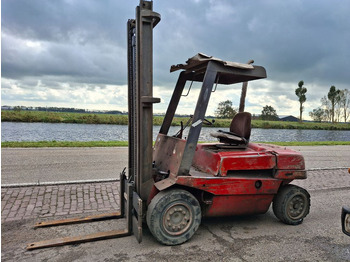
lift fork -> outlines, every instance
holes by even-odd
[[[126,218],[126,228],[121,230],[114,230],[79,236],[66,237],[30,243],[25,249],[30,250],[42,248],[81,243],[114,238],[118,238],[131,235],[133,232],[139,243],[142,241],[142,201],[134,189],[134,183],[127,180],[124,169],[120,176],[120,211],[116,212],[89,216],[81,218],[76,218],[59,220],[39,222],[34,225],[34,228],[57,226],[102,221],[112,219]]]

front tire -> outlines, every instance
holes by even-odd
[[[147,214],[147,224],[153,236],[161,243],[167,245],[176,245],[181,244],[190,239],[197,230],[201,222],[201,209],[198,200],[190,193],[181,189],[174,189],[170,190],[162,191],[155,196],[148,207]]]
[[[281,187],[273,201],[273,211],[276,217],[286,224],[293,225],[297,225],[302,223],[304,218],[308,215],[310,208],[310,196],[308,192],[304,189],[300,187],[293,185],[287,185],[282,187]]]

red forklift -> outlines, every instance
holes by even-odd
[[[129,121],[129,149],[128,172],[123,171],[120,176],[120,212],[83,218],[40,223],[36,226],[45,226],[92,221],[110,218],[126,218],[126,229],[101,232],[92,235],[59,239],[29,244],[28,249],[83,242],[134,234],[140,243],[142,239],[142,230],[146,222],[150,231],[159,242],[166,245],[175,245],[182,244],[193,236],[200,225],[202,217],[214,217],[259,214],[267,212],[272,202],[273,212],[280,221],[290,225],[296,225],[302,223],[310,208],[310,196],[305,189],[289,184],[295,179],[306,179],[306,174],[303,156],[299,153],[288,149],[266,144],[250,143],[251,125],[251,114],[244,111],[244,101],[248,81],[266,78],[266,70],[261,66],[252,65],[251,61],[245,64],[226,61],[199,53],[188,59],[186,63],[172,66],[170,72],[181,71],[154,146],[152,137],[153,123],[153,103],[158,103],[161,99],[153,97],[153,52],[152,47],[153,29],[160,20],[160,15],[153,11],[152,2],[141,0],[136,10],[136,19],[129,20],[127,24],[128,48],[128,99]],[[240,111],[232,120],[229,130],[213,132],[213,136],[220,140],[216,143],[197,144],[203,124],[213,125],[211,121],[204,119],[212,91],[220,92],[218,85],[230,85],[243,83]],[[187,124],[181,126],[176,134],[168,133],[186,83],[201,82],[200,92],[194,112]],[[186,126],[190,126],[187,137],[182,136]]]

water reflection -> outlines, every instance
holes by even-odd
[[[71,124],[31,123],[24,123],[2,122],[1,129],[1,137],[2,141],[53,141],[51,140],[61,141],[127,141],[128,137],[128,127],[119,125],[98,125],[76,124]],[[252,129],[251,141],[269,142],[274,141],[350,141],[350,131],[316,130],[259,129]],[[220,128],[215,128],[203,127],[199,140],[202,141],[216,141],[216,139],[210,136],[210,132],[218,130]],[[155,140],[159,130],[160,126],[154,126],[153,131],[153,139]],[[171,127],[169,131],[169,135],[173,135],[178,131],[180,127]],[[184,136],[188,136],[188,129],[184,131]]]

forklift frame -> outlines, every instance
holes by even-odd
[[[153,11],[153,2],[141,0],[136,9],[136,18],[128,20],[127,25],[128,88],[129,140],[128,176],[124,169],[120,176],[120,212],[87,217],[79,219],[68,219],[37,224],[36,227],[50,226],[97,221],[113,218],[126,218],[126,229],[101,232],[85,236],[64,238],[32,243],[27,246],[28,250],[45,247],[85,242],[126,236],[134,234],[140,244],[142,240],[142,223],[146,218],[149,229],[159,242],[169,245],[181,244],[192,236],[199,227],[201,216],[215,216],[265,213],[274,200],[273,208],[275,216],[287,224],[300,224],[309,212],[310,196],[304,189],[288,184],[294,179],[306,179],[304,159],[300,154],[289,150],[266,145],[250,144],[245,148],[236,148],[232,150],[221,150],[214,144],[197,144],[214,84],[227,84],[243,83],[240,111],[244,111],[244,99],[248,81],[266,78],[265,67],[253,65],[249,62],[244,64],[225,61],[200,53],[187,60],[186,64],[171,66],[171,72],[181,69],[179,76],[156,141],[153,148],[153,104],[161,102],[159,98],[153,97],[153,28],[160,22],[160,15]],[[187,139],[167,135],[187,81],[194,81],[202,83]]]

